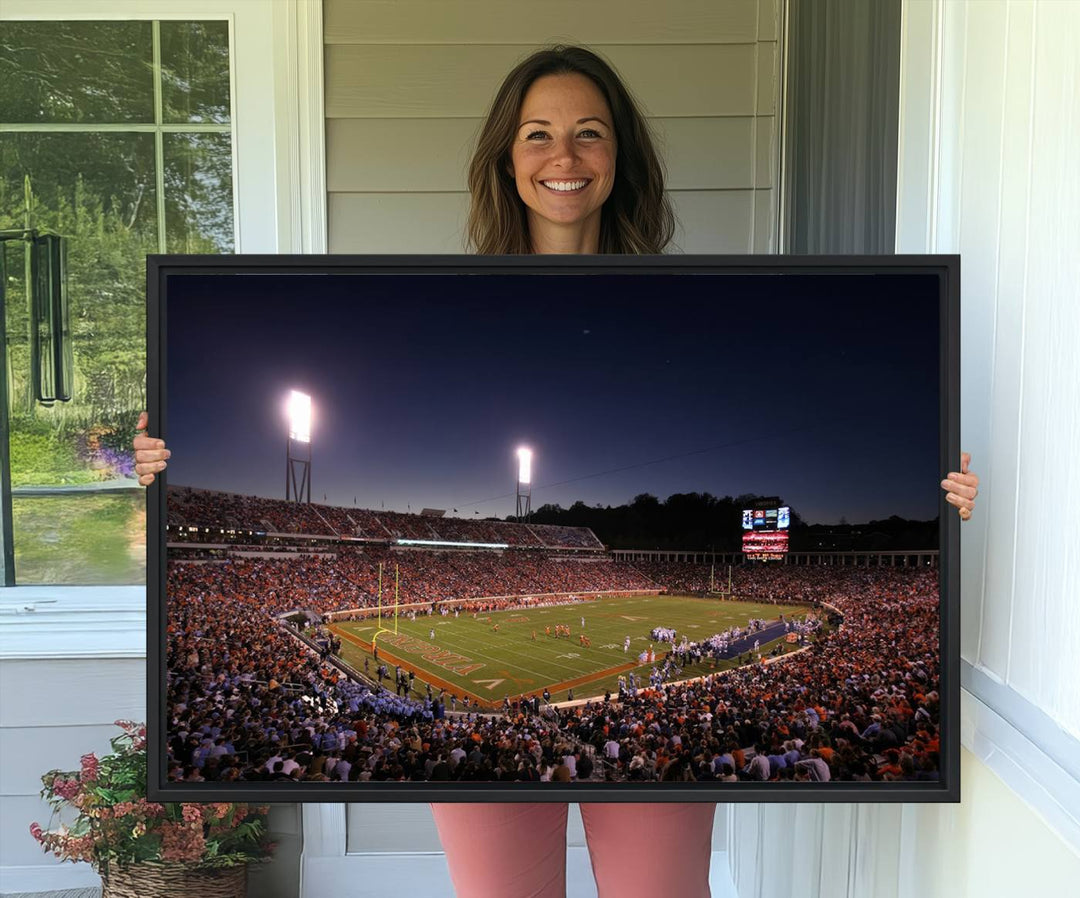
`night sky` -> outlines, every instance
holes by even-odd
[[[313,406],[312,500],[402,511],[433,507],[466,517],[513,514],[517,445],[534,449],[533,503],[622,505],[640,493],[708,492],[720,497],[748,492],[780,497],[809,523],[859,522],[891,515],[928,520],[938,511],[938,307],[936,278],[920,275],[575,275],[174,275],[168,286],[167,433],[170,483],[284,498],[287,394],[291,388],[311,393]]]

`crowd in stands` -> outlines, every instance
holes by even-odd
[[[482,520],[340,507],[314,503],[297,503],[180,486],[168,488],[168,523],[170,527],[229,528],[264,532],[317,535],[375,540],[415,539],[440,541],[507,544],[514,547],[602,549],[602,545],[589,528]]]
[[[536,714],[535,708],[511,707],[503,715],[458,714],[456,698],[419,687],[400,695],[373,682],[353,682],[330,663],[328,633],[318,632],[314,650],[274,618],[298,607],[321,615],[377,602],[381,562],[384,600],[396,590],[401,604],[466,599],[465,611],[511,607],[525,596],[656,589],[657,583],[687,591],[688,565],[618,565],[605,555],[585,556],[552,551],[452,552],[340,546],[336,554],[169,563],[167,598],[167,731],[170,779],[189,781],[365,781],[812,780],[933,780],[938,776],[939,677],[937,569],[745,565],[732,570],[735,596],[759,601],[828,603],[843,615],[844,625],[819,636],[808,651],[688,682],[652,684],[627,694]],[[254,501],[235,496],[236,502],[213,502],[214,520],[249,521]],[[192,490],[183,520],[197,521],[204,496]]]
[[[644,560],[635,560],[631,562],[619,562],[638,571],[666,587],[669,591],[690,594],[704,593],[714,589],[718,591],[727,589],[728,565],[713,565],[687,562]]]
[[[602,746],[605,754],[627,778],[652,778],[663,758],[681,758],[679,776],[689,779],[792,780],[934,780],[938,777],[940,723],[937,569],[875,569],[749,566],[740,570],[743,589],[770,595],[776,591],[825,598],[844,613],[844,626],[823,636],[812,649],[770,664],[753,664],[701,680],[644,690],[615,708],[601,707],[591,716],[572,710],[560,711],[560,731]]]

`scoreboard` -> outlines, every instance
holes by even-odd
[[[788,551],[790,520],[790,507],[776,505],[759,508],[742,510],[742,527],[744,532],[742,544],[744,556],[759,560],[782,560]]]
[[[743,509],[742,514],[742,526],[744,530],[757,532],[768,531],[787,530],[790,526],[790,508],[786,506],[763,509]]]

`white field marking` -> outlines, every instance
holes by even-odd
[[[506,659],[496,658],[471,648],[464,648],[458,649],[448,646],[443,646],[449,648],[457,654],[460,654],[472,661],[479,659],[485,659],[491,663],[491,666],[500,665],[506,666]],[[521,671],[531,674],[536,677],[546,678],[548,674],[543,674],[520,665],[512,665]]]
[[[505,649],[506,653],[513,656],[519,657],[523,656],[530,660],[536,660],[545,663],[552,663],[561,670],[568,670],[578,676],[583,675],[582,672],[572,667],[567,668],[566,666],[558,664],[558,662],[551,659],[556,658],[565,657],[562,655],[546,656],[532,652],[524,653],[516,651],[511,646],[515,643],[507,642],[502,642],[496,643],[500,649]],[[527,670],[537,676],[542,676],[524,667],[520,667],[521,670]],[[560,646],[556,645],[551,648],[557,648]],[[581,657],[579,655],[574,657]],[[545,639],[549,638],[545,636]]]
[[[652,641],[647,638],[648,637],[642,636],[633,637],[635,641]]]
[[[485,636],[485,644],[498,646],[506,655],[530,660],[539,660],[573,676],[581,676],[584,672],[574,667],[568,667],[559,663],[550,655],[537,655],[533,649],[526,653],[512,649],[521,637],[508,633],[505,637],[488,632]],[[477,650],[473,642],[475,635],[467,635],[468,644],[463,644],[451,636],[448,640],[440,637],[439,648],[452,651],[470,659],[483,658],[495,664],[502,663],[505,667],[507,658],[495,658]],[[511,662],[518,669],[543,679],[547,676],[520,664]],[[423,629],[417,625],[417,640],[425,641],[426,633],[419,632]],[[404,632],[408,633],[409,627]]]
[[[505,681],[505,677],[501,679],[480,679],[471,681],[472,683],[479,684],[489,684],[486,688],[490,691],[494,690],[498,685]]]
[[[616,644],[604,644],[599,646],[599,648],[606,649],[617,649],[620,647]]]
[[[511,641],[516,637],[508,637],[496,641],[488,638],[486,643],[496,645],[501,649],[506,649],[508,654],[529,659],[540,660],[547,663],[552,663],[559,669],[568,670],[580,677],[581,672],[564,666],[543,657],[538,658],[534,655],[514,651],[510,649]],[[442,647],[450,649],[471,659],[479,658],[492,662],[492,666],[500,664],[506,666],[507,658],[497,658],[479,651],[475,648],[462,646],[458,648],[458,644],[443,643]],[[550,674],[543,674],[520,664],[511,664],[519,670],[540,678],[545,679]]]
[[[582,656],[577,653],[566,653],[564,654],[560,654],[555,657],[559,658],[563,658],[572,659],[579,658]]]
[[[645,619],[644,617],[624,615],[619,615],[623,619],[632,622],[640,621]]]

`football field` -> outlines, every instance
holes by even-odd
[[[811,608],[804,605],[779,605],[678,596],[645,596],[628,598],[606,598],[579,603],[455,616],[418,615],[415,622],[384,608],[382,618],[338,623],[330,627],[342,640],[341,656],[353,667],[376,674],[372,645],[392,673],[384,685],[392,689],[395,664],[416,674],[412,696],[424,695],[424,684],[430,683],[437,695],[440,688],[488,708],[500,707],[504,697],[533,696],[548,688],[553,702],[566,700],[571,689],[575,700],[603,694],[606,688],[617,694],[618,677],[634,670],[640,684],[646,684],[653,664],[639,664],[638,655],[652,645],[659,665],[668,646],[650,639],[650,631],[657,626],[675,629],[677,641],[685,633],[691,641],[701,641],[732,626],[745,627],[750,619],[803,618]],[[683,669],[680,680],[737,665],[735,660],[719,662],[708,661]],[[554,637],[556,625],[569,626],[570,636]],[[769,652],[779,639],[761,645],[760,652]],[[590,646],[581,645],[580,634],[587,636]],[[624,652],[625,637],[630,636],[630,647]]]

